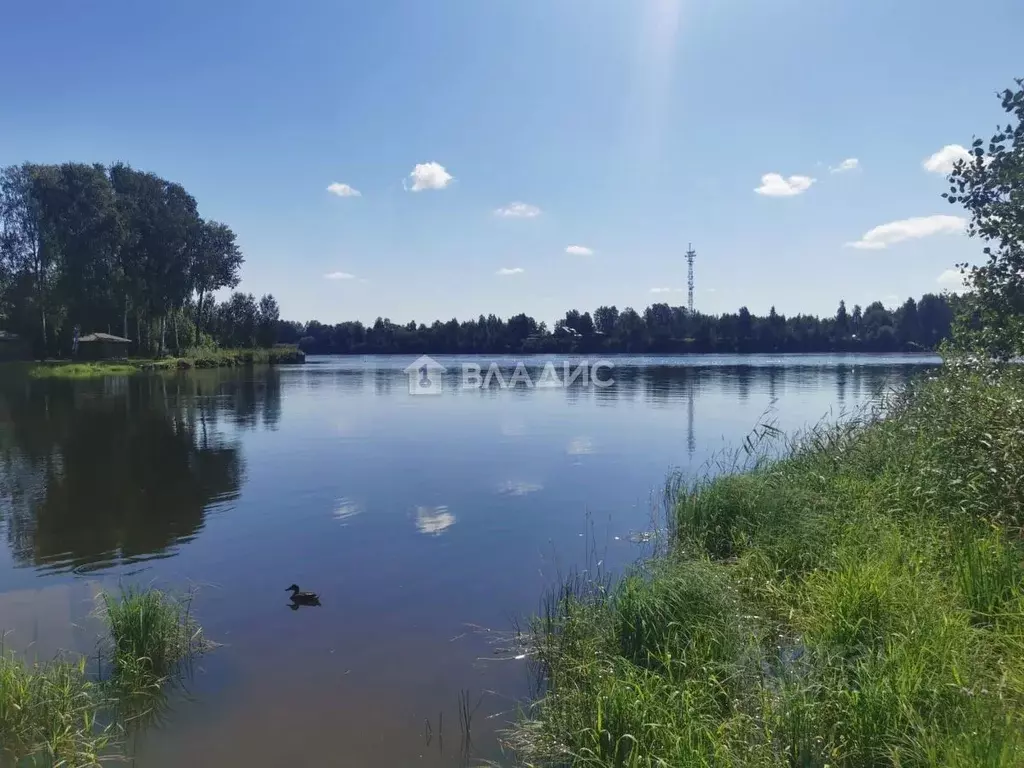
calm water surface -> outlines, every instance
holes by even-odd
[[[614,571],[644,554],[635,534],[648,531],[665,476],[673,468],[696,473],[713,454],[738,445],[769,408],[780,427],[793,429],[858,408],[936,359],[901,356],[613,357],[615,385],[608,388],[459,390],[457,375],[444,377],[440,396],[410,396],[404,369],[413,358],[311,358],[305,366],[207,371],[82,382],[0,382],[0,629],[11,630],[6,644],[44,659],[63,649],[89,651],[95,644],[94,598],[98,590],[132,582],[200,590],[194,607],[210,639],[225,644],[203,660],[156,725],[133,738],[132,750],[139,766],[224,765],[255,766],[443,766],[467,764],[458,726],[460,692],[481,703],[473,719],[471,758],[501,759],[493,737],[528,691],[526,667],[500,642],[515,618],[530,614],[557,573],[584,562],[589,546]],[[289,609],[284,588],[293,582],[322,594],[322,608]],[[452,371],[469,358],[438,358]],[[535,373],[547,358],[526,360]]]

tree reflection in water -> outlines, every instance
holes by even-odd
[[[236,499],[244,479],[244,464],[237,441],[223,437],[233,429],[275,428],[280,415],[280,373],[269,368],[191,372],[187,374],[106,378],[101,381],[16,380],[0,383],[0,519],[16,562],[57,570],[102,568],[117,563],[170,555],[174,547],[197,536],[211,507]],[[217,427],[222,418],[229,430]]]

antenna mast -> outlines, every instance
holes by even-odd
[[[692,244],[688,244],[688,250],[685,255],[688,265],[688,310],[691,315],[694,311],[694,261],[696,257],[696,253],[692,248]]]

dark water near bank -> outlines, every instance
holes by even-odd
[[[79,382],[0,380],[0,630],[11,630],[5,644],[45,659],[61,649],[91,650],[95,641],[89,616],[97,590],[129,581],[200,590],[194,607],[210,638],[225,645],[203,659],[183,692],[173,695],[161,723],[136,737],[132,746],[139,766],[224,765],[253,766],[442,766],[467,764],[459,726],[459,695],[467,690],[473,715],[471,757],[501,760],[493,735],[529,690],[525,665],[498,635],[535,609],[543,588],[594,550],[605,568],[620,568],[644,552],[636,535],[648,530],[668,470],[697,471],[715,453],[738,445],[769,409],[780,427],[792,430],[858,408],[935,360],[921,357],[756,357],[612,358],[615,384],[607,388],[458,390],[458,374],[443,376],[440,396],[411,396],[404,371],[412,358],[321,358],[297,367],[220,370]],[[289,610],[284,588],[293,582],[322,593],[323,607]],[[527,360],[534,380],[545,358]],[[453,371],[460,361],[439,359]]]

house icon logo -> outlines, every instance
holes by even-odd
[[[424,354],[403,370],[408,378],[409,393],[413,395],[436,395],[441,394],[443,376],[447,369],[431,357]]]

